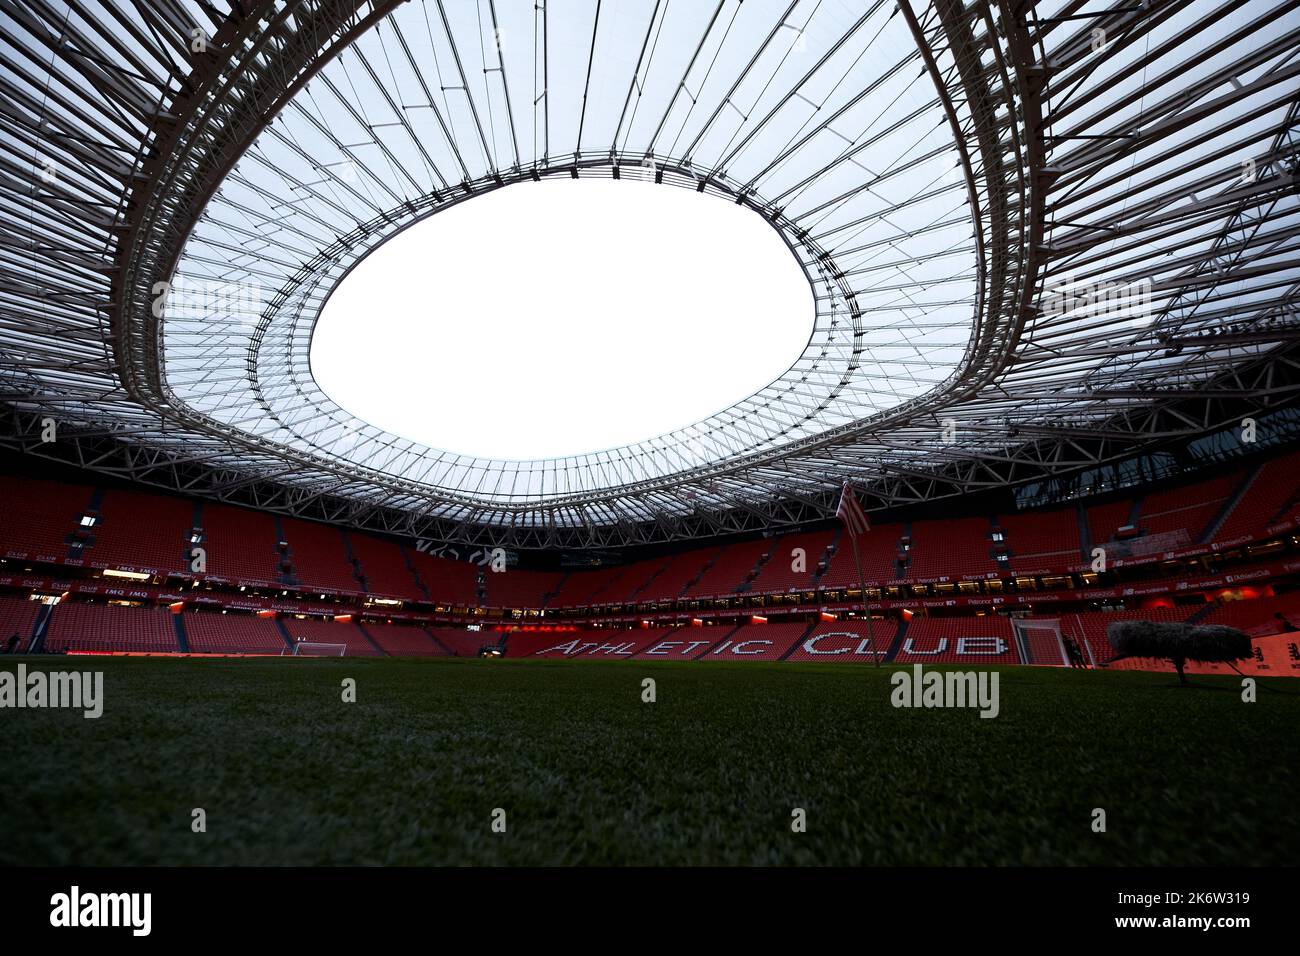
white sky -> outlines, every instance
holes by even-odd
[[[312,373],[323,390],[343,408],[378,427],[442,450],[488,458],[533,459],[585,453],[637,442],[698,421],[753,393],[783,373],[799,357],[813,329],[814,305],[808,282],[779,235],[756,214],[729,201],[665,184],[587,179],[519,183],[478,197],[417,224],[379,247],[336,288],[316,325],[311,352]]]

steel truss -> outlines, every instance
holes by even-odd
[[[472,39],[438,0],[423,5],[444,86],[423,88],[421,73],[396,2],[165,3],[107,8],[0,0],[5,33],[0,64],[0,398],[6,406],[0,444],[152,485],[303,516],[418,537],[525,548],[607,547],[771,529],[831,515],[840,482],[854,480],[874,508],[915,503],[1065,474],[1194,437],[1295,401],[1300,215],[1296,192],[1300,23],[1295,2],[1243,3],[1156,2],[1083,12],[1084,3],[882,3],[815,39],[811,63],[785,75],[768,67],[784,34],[818,27],[798,0],[773,16],[710,99],[704,70],[726,50],[740,8],[723,1],[653,99],[665,17],[652,8],[612,141],[589,146],[601,114],[587,106],[602,28],[594,22],[576,139],[562,138],[560,86],[526,97],[509,45],[483,54],[483,91],[466,79]],[[785,379],[689,434],[667,436],[601,462],[487,463],[474,481],[456,476],[432,453],[339,414],[306,373],[304,341],[329,289],[356,259],[413,221],[520,179],[561,175],[647,178],[741,202],[779,230],[817,291],[818,332]],[[275,292],[255,315],[186,317],[157,308],[156,282],[179,275],[261,281]],[[372,86],[392,131],[345,143],[312,113],[309,91],[319,85],[362,127],[368,121],[341,85],[347,67]],[[273,183],[295,199],[269,195],[265,158],[291,141],[278,122],[319,134],[330,162],[356,163],[359,182],[339,184],[321,159],[313,183],[286,162]],[[897,29],[914,41],[859,89],[815,103],[808,96],[876,37]],[[861,129],[847,126],[893,78],[911,69],[931,85],[924,110]],[[545,73],[557,18],[540,3],[534,68]],[[756,147],[802,99],[813,105],[778,149]],[[954,211],[894,236],[878,224],[948,204]],[[379,50],[412,62],[401,85],[383,81]],[[406,121],[417,93],[440,145]],[[882,142],[904,155],[882,173],[867,168]],[[745,84],[768,72],[772,98],[744,101]],[[928,161],[956,163],[957,177],[916,179]],[[882,182],[898,192],[870,207],[854,206]],[[945,132],[942,145],[917,132],[917,115]],[[58,441],[41,442],[44,419],[58,422]],[[526,100],[531,99],[536,145],[528,144]],[[280,220],[255,204],[288,205]],[[501,10],[482,7],[493,31]],[[529,487],[519,474],[550,475]]]

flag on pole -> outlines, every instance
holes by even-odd
[[[836,514],[850,534],[855,537],[870,531],[867,517],[847,480],[843,485],[841,497]]]

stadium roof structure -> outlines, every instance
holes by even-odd
[[[1274,0],[959,3],[954,0],[633,0],[554,3],[505,0],[170,0],[133,4],[0,0],[0,266],[1,442],[22,450],[181,491],[394,533],[523,547],[609,546],[765,529],[831,516],[842,481],[853,480],[870,508],[918,502],[1062,474],[1207,432],[1295,400],[1300,204],[1296,189],[1300,63],[1300,3]],[[349,415],[317,387],[307,362],[312,327],[331,290],[362,257],[407,226],[495,189],[553,177],[637,179],[743,205],[779,232],[813,287],[817,313],[810,342],[786,373],[753,395],[695,425],[620,448],[539,461],[482,460],[402,439]]]

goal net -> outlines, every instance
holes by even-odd
[[[294,646],[291,656],[344,656],[347,645],[343,643],[328,643],[299,640]]]

